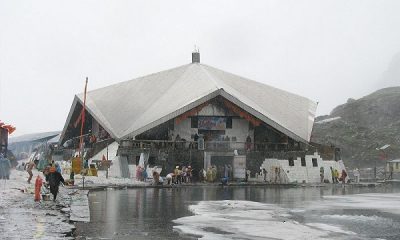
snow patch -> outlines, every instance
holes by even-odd
[[[315,122],[317,124],[319,124],[328,123],[342,118],[340,116],[338,117],[329,118]]]
[[[225,201],[202,201],[195,205],[190,205],[189,210],[195,214],[192,216],[184,217],[174,220],[174,223],[179,224],[173,228],[182,233],[199,236],[202,239],[263,239],[267,238],[292,240],[305,239],[316,239],[327,238],[331,233],[336,233],[353,235],[354,233],[341,230],[339,227],[316,223],[307,225],[301,224],[289,218],[291,216],[288,209],[281,208],[275,205],[248,201],[239,201],[227,200]]]
[[[366,194],[361,194],[338,196],[325,196],[324,199],[325,201],[320,202],[312,208],[333,208],[342,209],[346,208],[351,209],[374,209],[394,214],[400,214],[400,205],[398,204],[400,201],[400,193],[381,194],[379,193],[370,193]]]

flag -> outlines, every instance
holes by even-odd
[[[75,122],[73,126],[75,127],[73,128],[77,128],[77,127],[80,122],[82,118],[82,111],[81,111]]]

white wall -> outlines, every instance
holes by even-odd
[[[249,123],[248,121],[244,119],[239,119],[235,118],[233,119],[232,120],[232,129],[226,129],[226,136],[227,134],[231,140],[234,135],[237,139],[236,142],[246,142],[246,139],[249,134],[253,143],[254,141],[254,130],[249,131]]]
[[[177,124],[176,124],[174,120],[174,131],[171,132],[174,134],[174,139],[171,140],[175,140],[175,138],[179,133],[180,138],[182,139],[182,138],[188,141],[193,141],[193,139],[191,139],[191,135],[193,135],[198,132],[196,128],[191,128],[191,120],[192,119],[188,118]]]
[[[337,169],[341,173],[343,166],[340,165],[340,163],[332,160],[330,161],[324,161],[317,152],[312,155],[306,155],[305,158],[306,162],[306,166],[301,166],[301,158],[294,159],[294,166],[289,166],[289,160],[267,159],[266,158],[260,168],[265,168],[268,172],[267,176],[267,180],[274,182],[275,176],[274,170],[277,166],[281,168],[281,176],[287,178],[281,183],[294,182],[303,183],[301,182],[310,183],[320,183],[320,166],[324,167],[324,179],[331,181],[332,177],[330,169],[331,165],[335,169]],[[313,168],[312,162],[312,158],[316,158],[318,166]]]

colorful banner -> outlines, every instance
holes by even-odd
[[[82,164],[82,159],[79,157],[74,157],[76,158],[72,158],[72,170],[74,173],[75,174],[81,174]]]
[[[198,117],[198,129],[203,130],[225,130],[226,128],[226,117]]]

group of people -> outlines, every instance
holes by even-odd
[[[42,171],[42,172],[45,178],[45,181],[42,185],[42,181],[39,181],[40,177],[38,174],[37,180],[34,184],[40,184],[42,195],[42,196],[46,194],[48,187],[50,190],[50,192],[53,196],[53,201],[56,201],[57,196],[59,191],[59,187],[61,183],[66,184],[62,175],[62,171],[60,165],[52,160],[47,166],[46,165]],[[30,161],[29,163],[25,165],[29,176],[27,182],[30,184],[33,176],[33,170],[36,166],[36,165],[35,161]]]
[[[176,166],[173,172],[174,173],[171,173],[167,174],[166,178],[167,182],[168,185],[174,184],[191,183],[193,178],[193,170],[191,166],[190,165],[186,167],[187,166],[182,166],[182,168],[181,169],[179,165],[177,166]]]
[[[147,180],[148,176],[147,169],[143,167],[139,166],[137,166],[136,171],[136,180],[144,182]]]
[[[203,169],[200,170],[199,174],[199,178],[200,182],[210,182],[210,183],[214,182],[218,179],[224,184],[228,182],[232,177],[233,174],[231,165],[228,165],[230,164],[218,167],[214,165],[208,167],[207,170]]]
[[[346,183],[346,179],[348,175],[345,169],[342,169],[341,173],[339,176],[339,172],[336,168],[330,167],[332,182],[333,183],[337,183],[341,182],[344,184]],[[324,167],[320,167],[320,175],[321,183],[324,183],[325,178],[324,173]]]

